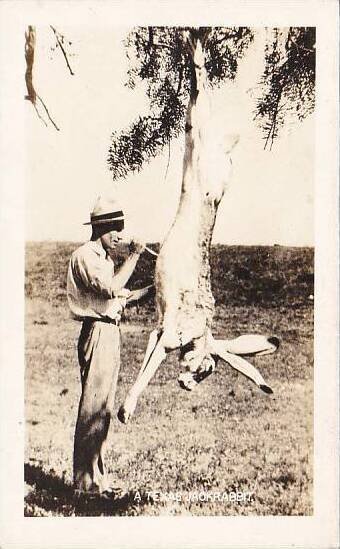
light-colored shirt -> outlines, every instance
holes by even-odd
[[[72,317],[77,320],[82,320],[86,317],[104,319],[119,320],[122,310],[126,303],[126,296],[130,291],[123,289],[115,293],[113,286],[114,264],[112,260],[106,253],[103,247],[98,243],[94,241],[89,241],[84,244],[74,251],[71,257],[69,264],[67,278],[67,297]]]

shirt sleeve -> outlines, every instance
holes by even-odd
[[[113,265],[108,261],[104,260],[95,254],[87,254],[85,255],[80,255],[73,258],[72,264],[74,275],[78,282],[80,282],[85,288],[110,299],[114,297],[113,280]]]

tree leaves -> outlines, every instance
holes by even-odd
[[[184,31],[188,30],[196,40],[199,36],[208,35],[206,45],[206,66],[210,83],[213,87],[226,78],[234,78],[237,70],[237,61],[242,56],[252,39],[252,32],[248,28],[230,29],[217,27],[213,28],[145,27],[137,27],[130,32],[125,42],[128,57],[130,61],[127,84],[132,89],[142,81],[146,82],[146,92],[150,102],[150,115],[140,117],[120,134],[116,132],[112,134],[108,158],[108,164],[114,179],[125,176],[131,171],[139,171],[144,163],[158,154],[169,141],[184,131],[186,110],[194,79],[194,67],[185,42]]]
[[[126,85],[133,89],[142,81],[146,83],[146,92],[150,102],[150,114],[140,117],[120,133],[112,133],[108,162],[113,178],[124,177],[131,171],[139,171],[146,162],[160,153],[166,144],[184,130],[187,106],[195,81],[193,62],[185,40],[186,30],[194,41],[199,38],[204,41],[205,65],[210,86],[215,88],[227,79],[234,79],[237,73],[239,60],[244,56],[254,37],[253,30],[247,27],[136,27],[128,35],[125,44],[130,66]],[[315,28],[305,27],[292,27],[268,30],[269,38],[265,47],[265,67],[260,83],[260,95],[256,102],[255,117],[265,136],[265,146],[272,143],[289,117],[301,120],[314,110],[315,62]]]
[[[206,46],[207,59],[206,63],[209,79],[212,85],[216,85],[220,84],[226,79],[234,79],[236,75],[238,67],[238,60],[242,57],[252,41],[254,36],[252,31],[249,27],[229,28],[216,27],[211,29]]]
[[[278,136],[280,131],[289,118],[302,120],[314,110],[315,102],[315,27],[291,27],[286,29],[274,29],[272,39],[266,44],[265,53],[265,67],[261,82],[262,93],[257,102],[255,116],[264,132],[265,138],[265,147],[272,146],[274,139]]]

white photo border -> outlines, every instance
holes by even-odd
[[[338,536],[338,493],[339,481],[338,406],[339,402],[338,351],[338,119],[338,30],[339,18],[337,0],[267,0],[231,0],[224,2],[215,0],[131,1],[64,1],[42,0],[38,2],[4,0],[0,3],[1,139],[1,174],[0,197],[1,210],[0,347],[1,388],[0,392],[1,434],[0,547],[120,547],[189,547],[296,547],[317,548],[336,547]],[[315,311],[314,492],[314,515],[310,517],[177,517],[33,518],[23,516],[24,491],[23,466],[24,458],[24,317],[25,168],[26,164],[24,116],[24,30],[27,24],[42,25],[65,22],[80,25],[126,26],[153,24],[172,25],[315,26],[317,39],[316,162],[315,182]]]

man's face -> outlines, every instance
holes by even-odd
[[[122,231],[124,227],[124,222],[117,222],[106,226],[104,226],[100,237],[101,243],[105,251],[109,252],[110,250],[114,250],[116,246],[122,239]]]

